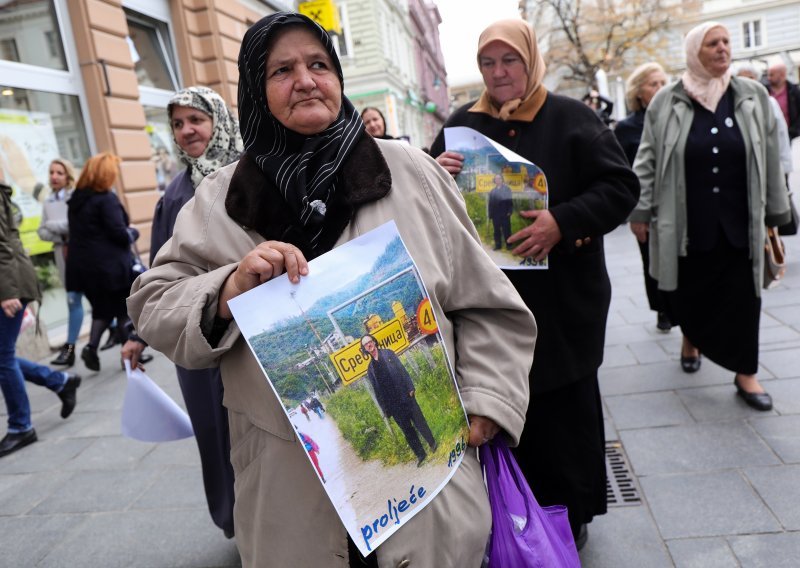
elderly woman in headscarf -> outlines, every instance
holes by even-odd
[[[641,197],[631,217],[631,226],[640,241],[650,239],[650,274],[658,281],[659,289],[666,291],[683,334],[680,362],[684,372],[693,373],[701,367],[701,353],[719,365],[735,373],[734,384],[738,395],[750,406],[758,410],[771,410],[773,401],[757,380],[760,303],[764,256],[765,224],[773,227],[789,220],[789,208],[780,161],[776,122],[769,106],[767,90],[758,83],[732,76],[730,37],[727,27],[714,21],[694,27],[685,37],[686,70],[679,82],[662,89],[650,104],[634,169],[642,184]]]
[[[530,374],[531,399],[526,428],[515,455],[541,505],[566,504],[578,546],[585,542],[585,523],[606,511],[605,446],[598,371],[603,359],[605,328],[611,294],[603,250],[603,236],[623,222],[636,202],[639,186],[613,134],[589,107],[575,100],[548,92],[541,82],[546,69],[531,25],[521,20],[502,20],[491,25],[480,35],[477,60],[486,88],[479,99],[454,111],[444,126],[468,126],[480,132],[541,167],[548,181],[549,209],[522,212],[533,223],[508,238],[516,255],[550,259],[548,270],[512,270],[506,273],[534,314],[540,330]],[[439,134],[431,149],[438,162],[454,176],[462,170],[464,156],[445,150],[443,133]]]
[[[151,268],[136,281],[128,306],[141,336],[182,366],[221,368],[231,435],[231,459],[236,477],[235,531],[244,566],[348,566],[362,562],[307,458],[280,401],[266,383],[258,363],[231,317],[226,301],[285,272],[291,282],[297,282],[311,271],[308,261],[393,219],[424,281],[470,417],[469,443],[475,447],[501,434],[515,444],[522,430],[528,395],[526,376],[536,335],[534,319],[509,282],[483,252],[453,180],[420,150],[369,137],[356,110],[344,95],[341,65],[328,34],[306,16],[280,12],[260,20],[246,32],[240,52],[239,114],[245,150],[240,160],[208,176],[178,217],[173,237],[162,249]],[[439,495],[367,558],[383,566],[480,566],[492,519],[480,466],[472,450]]]
[[[237,160],[244,149],[238,123],[220,95],[211,89],[203,86],[193,86],[178,91],[171,98],[167,107],[171,129],[179,158],[187,167],[170,182],[156,206],[151,232],[150,265],[154,263],[157,253],[172,236],[178,214],[185,204],[194,197],[195,190],[206,176]],[[233,507],[234,503],[234,477],[229,457],[230,449],[227,414],[223,404],[223,384],[218,368],[192,370],[178,365],[176,369],[181,390],[193,428],[200,455],[206,498],[213,522],[230,538],[234,535]],[[136,367],[146,343],[132,330],[122,350],[122,358],[131,360],[132,366]]]

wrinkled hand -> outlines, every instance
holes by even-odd
[[[459,173],[460,173],[463,167],[464,156],[458,153],[449,151],[445,151],[436,158],[436,161],[447,171],[454,177]]]
[[[308,264],[302,252],[294,245],[278,241],[265,241],[249,252],[242,260],[236,270],[227,279],[220,293],[217,315],[225,319],[233,319],[227,304],[229,300],[261,284],[286,272],[291,283],[299,283],[300,277],[308,274]]]
[[[646,242],[649,229],[648,223],[638,222],[630,222],[630,228],[633,233],[636,237],[638,242],[642,243]]]
[[[499,426],[492,420],[486,417],[474,415],[469,415],[470,431],[468,445],[474,447],[478,447],[492,440],[500,430]]]
[[[131,369],[138,369],[143,371],[144,367],[139,360],[141,355],[145,348],[145,345],[141,342],[130,339],[126,341],[121,350],[121,357],[123,360],[130,360]]]
[[[1,301],[0,305],[6,317],[13,318],[19,311],[23,309],[21,301],[17,298],[12,298]]]
[[[555,219],[548,210],[529,210],[519,212],[522,217],[534,220],[531,224],[510,236],[507,242],[518,245],[511,252],[522,257],[532,257],[538,261],[544,259],[550,251],[562,238],[560,229]]]

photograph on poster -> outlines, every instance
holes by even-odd
[[[432,500],[454,474],[463,457],[468,437],[467,419],[426,289],[393,220],[309,262],[309,274],[293,285],[284,274],[228,302],[238,326],[259,363],[270,386],[281,401],[314,470],[352,538],[363,554],[368,554]]]
[[[463,168],[455,180],[465,200],[469,216],[477,230],[484,249],[499,267],[507,269],[546,269],[548,265],[547,258],[537,261],[530,257],[520,257],[511,252],[517,245],[507,243],[508,237],[528,225],[530,221],[520,215],[520,211],[533,210],[543,210],[548,208],[548,191],[546,175],[539,167],[505,147],[469,127],[445,127],[445,139],[446,149],[464,155]]]

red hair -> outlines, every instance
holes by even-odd
[[[118,177],[121,158],[110,152],[103,152],[89,158],[83,168],[81,174],[75,186],[80,189],[90,189],[94,191],[103,193],[109,191]]]

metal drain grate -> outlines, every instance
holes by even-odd
[[[641,504],[638,487],[630,471],[630,467],[620,442],[608,442],[606,447],[607,491],[607,502],[609,507],[632,506]]]

